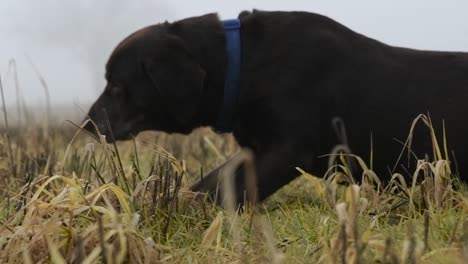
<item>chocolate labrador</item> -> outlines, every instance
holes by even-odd
[[[300,167],[317,175],[324,175],[328,167],[327,155],[338,144],[345,144],[351,152],[363,158],[382,179],[388,179],[395,168],[400,171],[414,169],[417,160],[433,155],[431,132],[420,121],[413,130],[411,154],[399,159],[414,119],[421,113],[429,116],[435,131],[439,145],[443,147],[443,137],[447,138],[448,154],[454,172],[464,180],[468,180],[468,124],[464,121],[468,111],[468,53],[418,50],[391,46],[357,33],[325,16],[304,12],[267,12],[255,10],[241,13],[237,20],[221,21],[215,13],[168,23],[153,25],[137,31],[126,38],[115,48],[106,65],[107,87],[89,111],[89,116],[96,124],[102,134],[109,135],[108,141],[122,140],[143,130],[156,130],[186,134],[201,126],[209,126],[220,132],[232,132],[241,146],[253,150],[256,168],[258,197],[261,201],[299,175],[295,168]],[[206,179],[191,186],[195,190],[213,191],[216,186],[216,173],[211,173]],[[236,173],[236,194],[242,198],[245,186],[241,169]],[[108,119],[111,127],[105,126]],[[89,124],[86,129],[94,130]]]

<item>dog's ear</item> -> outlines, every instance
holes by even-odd
[[[193,118],[201,101],[201,96],[203,92],[204,81],[206,73],[191,55],[185,47],[181,39],[176,37],[170,37],[167,41],[167,50],[163,56],[144,59],[144,70],[160,97],[160,101],[164,102],[163,107],[168,107],[167,111],[172,114],[174,119],[182,126],[189,126],[194,122]]]

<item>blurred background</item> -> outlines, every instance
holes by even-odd
[[[465,14],[468,9],[468,1],[396,0],[383,2],[367,0],[355,1],[338,1],[334,0],[320,1],[291,0],[287,1],[251,0],[222,1],[216,0],[199,0],[195,1],[179,0],[140,1],[106,0],[95,1],[91,0],[70,1],[58,0],[25,1],[21,0],[0,0],[0,71],[5,92],[6,103],[13,115],[19,104],[27,105],[31,112],[37,114],[45,112],[46,100],[50,100],[52,114],[58,120],[83,116],[80,106],[85,111],[102,90],[104,86],[104,67],[107,57],[120,40],[132,32],[144,26],[165,21],[170,21],[217,11],[222,19],[236,17],[241,10],[250,10],[254,8],[266,10],[303,10],[327,15],[356,31],[389,44],[424,49],[468,51],[468,21]],[[48,97],[41,79],[47,84]],[[14,82],[17,76],[18,85]]]

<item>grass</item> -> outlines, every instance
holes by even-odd
[[[2,128],[0,132],[0,263],[271,263],[468,263],[468,189],[452,177],[445,156],[445,143],[437,142],[434,130],[430,129],[434,145],[434,158],[430,161],[421,161],[413,175],[414,181],[406,182],[396,172],[391,183],[384,188],[379,184],[379,180],[364,161],[357,159],[365,172],[359,184],[350,177],[345,157],[341,156],[324,177],[316,177],[298,168],[299,178],[283,188],[263,204],[247,207],[240,213],[231,208],[223,209],[211,203],[204,194],[190,192],[187,187],[207,171],[215,168],[239,149],[231,135],[216,135],[208,129],[198,129],[188,137],[158,133],[144,133],[134,140],[108,145],[102,137],[99,142],[84,134],[76,135],[76,128],[67,124],[32,123],[26,125]],[[417,118],[431,128],[430,120],[423,115]]]
[[[86,135],[75,137],[73,127],[49,128],[47,135],[44,128],[39,126],[11,129],[9,138],[5,132],[0,139],[0,262],[5,263],[97,263],[291,263],[466,263],[468,255],[468,209],[467,188],[451,180],[445,161],[421,162],[419,168],[426,178],[422,185],[395,181],[387,188],[382,190],[370,177],[359,185],[351,182],[346,186],[336,184],[339,178],[347,178],[345,165],[336,168],[323,180],[298,169],[302,176],[282,189],[265,203],[254,208],[250,207],[241,213],[224,210],[209,202],[203,194],[191,193],[186,187],[203,173],[215,167],[239,149],[231,136],[218,136],[207,129],[199,129],[189,137],[156,133],[145,133],[133,141],[119,143],[115,149],[113,145],[95,141]],[[11,143],[11,152],[8,146],[8,137]],[[453,183],[458,187],[456,192],[452,187]]]

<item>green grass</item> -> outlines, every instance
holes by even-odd
[[[420,163],[426,179],[421,185],[394,181],[387,189],[379,189],[371,179],[355,186],[352,181],[348,186],[335,184],[339,178],[346,179],[346,166],[336,167],[333,173],[323,180],[306,173],[255,208],[249,207],[240,213],[222,209],[209,202],[204,195],[190,192],[187,187],[204,173],[212,169],[239,150],[232,136],[219,136],[206,129],[199,129],[188,137],[158,133],[144,133],[135,140],[114,145],[96,141],[85,135],[74,137],[75,129],[70,126],[44,128],[37,125],[28,127],[4,130],[0,139],[0,263],[7,263],[226,263],[465,263],[468,259],[468,202],[467,189],[451,179],[444,160],[438,159],[430,163]],[[10,134],[11,151],[9,145],[6,131]]]

